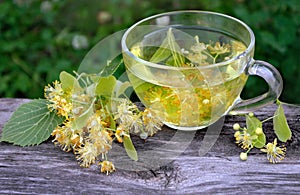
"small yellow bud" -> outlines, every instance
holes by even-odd
[[[234,134],[235,139],[236,138],[239,137],[241,133],[239,132],[241,131],[236,131]]]
[[[240,125],[237,123],[236,122],[233,126],[233,129],[237,131],[238,130],[240,129]]]
[[[260,135],[264,133],[263,132],[262,128],[258,127],[258,129],[257,127],[255,131],[256,135]]]
[[[251,117],[255,116],[254,115],[254,113],[250,112],[248,115]]]
[[[247,153],[243,152],[241,152],[240,155],[240,159],[244,161],[248,160],[247,159]]]

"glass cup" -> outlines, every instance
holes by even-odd
[[[178,130],[195,130],[207,127],[229,112],[239,114],[254,111],[273,102],[279,97],[282,90],[282,79],[279,73],[273,66],[266,62],[253,60],[255,40],[254,33],[245,23],[233,17],[218,13],[202,11],[176,11],[152,16],[138,22],[129,28],[123,36],[121,42],[123,53],[123,57],[129,79],[141,102],[161,119],[165,125]],[[257,97],[246,100],[241,99],[240,95],[249,75],[256,75],[263,78],[269,86],[269,91]]]

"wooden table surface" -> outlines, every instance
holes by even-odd
[[[139,157],[139,162],[132,162],[126,155],[123,149],[118,144],[114,144],[109,156],[118,170],[110,175],[101,174],[97,165],[87,168],[81,168],[77,163],[73,154],[63,152],[49,140],[41,145],[32,147],[20,147],[5,143],[0,143],[0,194],[128,194],[217,194],[242,194],[300,194],[300,107],[284,105],[285,110],[289,125],[293,133],[292,139],[286,144],[287,148],[286,158],[280,164],[269,164],[265,154],[254,148],[250,153],[247,161],[238,160],[241,150],[234,142],[232,124],[239,122],[242,127],[245,123],[244,117],[236,116],[227,116],[212,126],[203,130],[188,132],[175,131],[166,127],[156,135],[145,142],[137,137],[133,137]],[[28,101],[24,99],[5,99],[0,99],[0,133],[4,124],[9,118],[14,110],[21,104]],[[276,108],[273,104],[254,113],[258,118],[264,119],[273,115]],[[272,121],[263,124],[269,141],[273,141],[274,137],[272,129]]]

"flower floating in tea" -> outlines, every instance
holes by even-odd
[[[238,44],[231,38],[224,38],[205,42],[204,38],[199,35],[191,36],[180,29],[170,28],[164,31],[165,37],[162,39],[160,44],[152,43],[152,38],[144,40],[132,46],[131,52],[144,60],[154,63],[159,66],[161,65],[167,67],[162,69],[150,68],[134,61],[128,63],[129,65],[134,64],[132,68],[128,68],[128,76],[139,98],[146,107],[151,108],[153,112],[166,123],[172,126],[196,127],[209,125],[217,120],[221,112],[228,110],[240,93],[247,79],[247,74],[240,74],[236,62],[220,68],[200,68],[216,63],[223,62],[242,53],[242,49],[235,50],[237,46],[243,45],[245,51],[246,47],[243,43]],[[146,75],[144,80],[143,76],[138,76],[133,70],[137,67],[144,67],[142,74]],[[175,69],[168,69],[167,66],[177,67]],[[197,112],[190,112],[187,110],[197,110]]]

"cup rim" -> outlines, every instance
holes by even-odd
[[[227,65],[233,62],[234,61],[246,56],[250,53],[254,47],[255,42],[255,38],[254,34],[252,30],[247,24],[240,20],[231,16],[221,13],[208,11],[192,10],[178,10],[180,11],[176,11],[166,12],[154,15],[151,16],[143,19],[137,22],[127,29],[122,37],[121,42],[122,52],[126,53],[137,61],[147,66],[148,66],[161,69],[176,70],[197,69],[204,69],[221,66]],[[215,15],[221,16],[235,21],[245,27],[248,32],[249,32],[250,36],[250,43],[245,50],[245,51],[238,55],[233,57],[228,60],[213,64],[203,66],[189,67],[177,67],[158,64],[142,59],[138,57],[131,52],[127,46],[126,41],[127,38],[130,32],[136,27],[142,23],[153,19],[165,16],[172,15],[180,14],[184,14],[185,13],[191,13],[198,14],[196,13]]]

